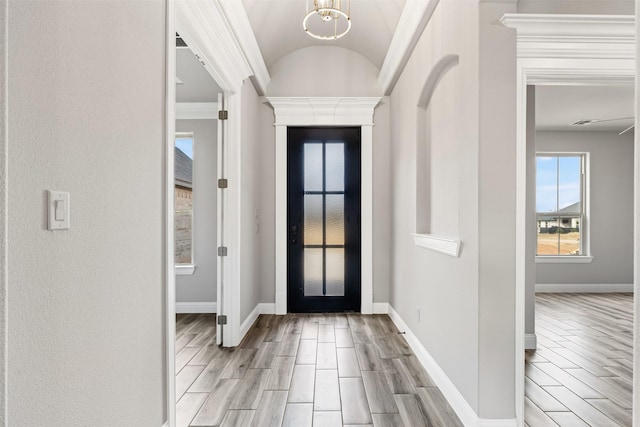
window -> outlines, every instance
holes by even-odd
[[[175,263],[177,266],[188,265],[193,265],[193,134],[177,134],[175,139],[174,170],[175,175],[174,204],[175,214],[174,218],[175,228]]]
[[[582,153],[538,153],[536,157],[536,202],[537,224],[537,239],[536,256],[582,256],[587,255],[585,242],[586,232],[584,227],[585,221],[585,181],[586,155]]]

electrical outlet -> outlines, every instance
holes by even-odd
[[[416,306],[417,319],[419,323],[421,320],[421,316],[420,307],[418,306]]]

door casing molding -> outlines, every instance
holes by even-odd
[[[501,20],[504,26],[517,29],[517,71],[516,206],[516,239],[515,360],[515,408],[517,425],[524,425],[524,374],[525,323],[526,205],[527,169],[526,141],[527,129],[527,85],[610,85],[633,84],[635,76],[635,20],[633,16],[506,14]],[[636,166],[634,180],[635,186],[634,219],[639,217],[639,171]],[[635,248],[639,245],[637,220],[634,228]],[[634,150],[636,162],[640,153],[637,136]],[[634,271],[638,271],[638,250],[634,254]],[[634,314],[637,319],[637,305]]]
[[[287,126],[361,126],[361,283],[361,314],[373,314],[373,118],[374,110],[381,98],[375,97],[268,97],[267,99],[274,109],[275,117],[276,152],[275,177],[276,209],[275,240],[276,258],[275,313],[281,315],[287,314]]]

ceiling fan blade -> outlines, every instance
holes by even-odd
[[[618,134],[619,136],[622,135],[635,127],[635,125],[633,125],[629,127],[624,130]]]

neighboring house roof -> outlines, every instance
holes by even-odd
[[[580,212],[580,202],[577,202],[564,208],[558,211],[560,213],[573,213]],[[553,221],[557,219],[557,217],[552,215],[541,215],[539,216],[538,217],[538,221]]]
[[[580,212],[580,202],[577,202],[564,208],[559,211],[559,212],[564,213],[573,213]]]
[[[185,187],[192,188],[193,172],[193,160],[186,155],[186,154],[176,147],[175,150],[175,156],[174,160],[175,166],[175,184]]]

